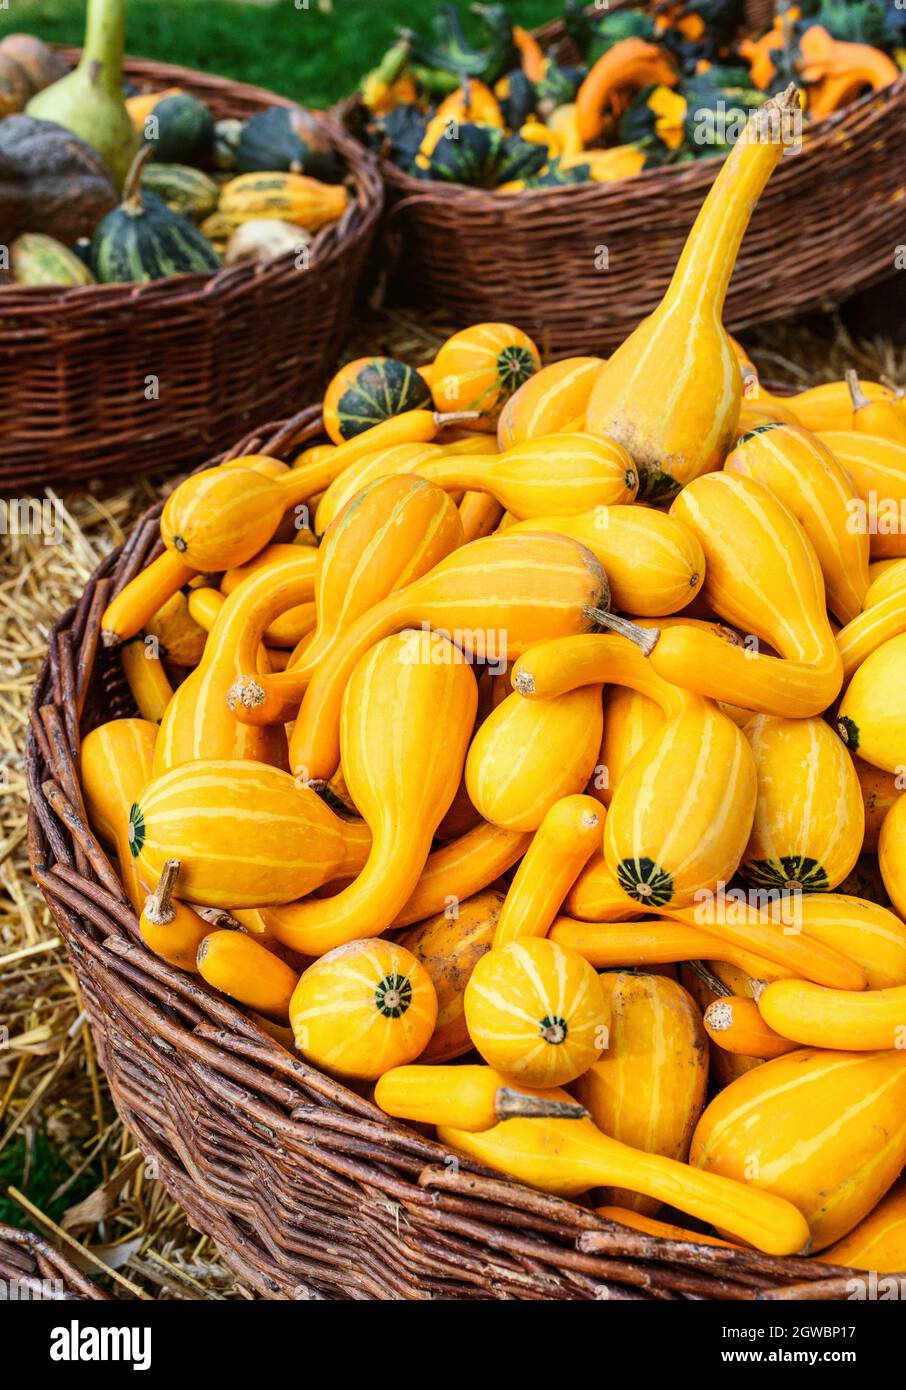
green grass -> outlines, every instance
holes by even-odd
[[[296,8],[295,0],[272,0],[270,4],[235,0],[127,0],[127,50],[134,55],[164,60],[258,84],[313,106],[327,105],[347,95],[393,41],[398,24],[421,29],[438,9],[439,0],[333,0],[331,9],[319,7],[319,0],[307,0],[308,8]],[[84,22],[84,0],[13,0],[8,10],[0,9],[0,36],[11,31],[29,31],[49,42],[81,43]],[[559,0],[511,0],[510,7],[514,20],[531,27],[560,12]]]
[[[91,1193],[103,1180],[103,1172],[99,1160],[89,1165],[59,1199],[51,1200],[56,1190],[71,1176],[72,1168],[55,1143],[51,1141],[41,1128],[34,1133],[28,1167],[29,1175],[27,1185],[23,1187],[23,1173],[26,1167],[25,1138],[16,1138],[0,1156],[0,1222],[46,1234],[7,1193],[8,1184],[16,1185],[47,1216],[59,1223],[66,1211]]]

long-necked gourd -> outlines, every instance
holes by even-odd
[[[131,851],[157,882],[166,860],[175,857],[181,860],[180,888],[187,900],[228,909],[288,902],[336,878],[355,876],[369,856],[372,835],[363,821],[341,818],[311,789],[299,786],[290,775],[270,765],[242,759],[210,760],[177,766],[146,785],[127,814]]]
[[[611,1021],[607,1050],[571,1088],[603,1133],[636,1149],[682,1161],[687,1159],[692,1135],[705,1101],[708,1073],[708,1046],[699,1011],[682,986],[659,975],[605,971],[598,979],[610,1001]],[[619,1186],[601,1195],[606,1201],[653,1215],[659,1202]]]
[[[550,364],[528,378],[509,399],[500,414],[497,430],[498,447],[502,450],[537,437],[559,433],[584,418],[593,384],[604,359],[596,357],[572,357]]]
[[[107,841],[115,846],[123,885],[136,912],[141,913],[146,898],[157,877],[144,871],[131,852],[129,829],[129,810],[151,777],[158,726],[149,720],[128,718],[110,721],[90,731],[82,740],[80,752],[81,783],[86,807],[92,827]]]
[[[408,475],[383,479],[362,490],[346,505],[328,529],[318,550],[314,580],[317,626],[312,637],[283,673],[260,677],[250,671],[242,672],[227,692],[227,702],[238,720],[247,724],[271,724],[293,718],[314,671],[328,658],[349,626],[381,600],[423,576],[465,541],[458,511],[449,496],[436,485]]]
[[[494,660],[513,658],[534,642],[555,635],[589,630],[596,620],[590,615],[597,599],[606,606],[610,599],[606,577],[594,555],[568,538],[543,535],[509,536],[502,534],[475,541],[448,556],[428,574],[375,606],[354,624],[315,673],[303,699],[290,744],[290,764],[307,781],[327,780],[339,763],[339,710],[344,688],[357,661],[373,644],[395,630],[424,624],[452,635],[467,657]]]
[[[389,1115],[415,1122],[439,1125],[452,1125],[470,1132],[484,1132],[504,1120],[519,1117],[574,1119],[587,1118],[588,1112],[579,1102],[554,1098],[547,1091],[521,1086],[516,1090],[501,1073],[483,1065],[465,1065],[454,1067],[412,1065],[391,1068],[378,1079],[374,1094],[375,1103]]]
[[[862,389],[857,373],[851,369],[846,372],[846,382],[849,389],[852,403],[852,417],[851,428],[861,433],[889,439],[906,447],[906,419],[897,404],[883,397],[872,398]]]
[[[496,948],[513,940],[546,935],[570,887],[592,852],[602,841],[604,812],[594,799],[585,795],[572,795],[556,801],[545,814],[510,884],[497,923],[493,943]]]
[[[198,947],[196,962],[198,971],[206,982],[223,993],[258,1012],[282,1022],[288,1020],[290,1003],[299,979],[299,973],[260,943],[244,933],[231,930],[217,930],[205,936]]]
[[[429,856],[413,892],[393,923],[394,927],[409,926],[464,901],[493,883],[522,857],[531,839],[531,833],[512,831],[482,822],[455,839],[434,850]]]
[[[433,1033],[438,1004],[431,979],[419,961],[402,946],[384,939],[353,940],[328,952],[304,971],[290,1001],[290,1020],[298,1050],[315,1065],[338,1075],[361,1079],[376,1079],[391,1068],[405,1065],[419,1056]]]
[[[364,867],[352,883],[335,896],[292,903],[263,913],[268,928],[291,949],[314,956],[354,939],[378,935],[393,923],[415,888],[428,857],[436,829],[457,791],[478,705],[475,677],[458,649],[444,637],[426,645],[422,633],[412,632],[386,638],[375,644],[355,668],[344,695],[340,738],[344,776],[351,798],[373,833],[372,848]]]
[[[759,979],[779,978],[789,967],[780,967],[736,945],[695,926],[670,920],[621,923],[611,922],[586,922],[566,916],[557,916],[548,935],[556,943],[576,950],[598,969],[637,968],[705,959],[727,961]]]
[[[808,1221],[815,1252],[842,1238],[870,1212],[900,1174],[906,1157],[906,1051],[859,1052],[801,1049],[767,1062],[737,1079],[710,1102],[697,1126],[689,1162],[712,1174],[739,1180],[753,1199],[760,1193],[772,1193],[794,1204]],[[736,1233],[724,1221],[713,1223],[725,1232]]]
[[[740,408],[741,378],[736,356],[722,323],[723,305],[739,248],[754,206],[784,152],[786,125],[799,99],[793,86],[755,112],[721,168],[692,228],[664,299],[602,366],[588,402],[587,427],[591,433],[612,438],[626,447],[640,470],[640,494],[648,500],[669,498],[684,484],[704,472],[721,466],[732,444]]]
[[[473,1043],[486,1062],[519,1084],[541,1087],[563,1086],[587,1070],[607,1046],[610,1017],[609,1003],[595,971],[582,956],[545,938],[531,937],[496,947],[478,961],[467,984],[464,1001],[466,1022]]]
[[[166,550],[148,565],[112,599],[102,616],[101,625],[102,642],[106,646],[115,646],[138,634],[158,610],[195,576],[197,571],[187,566],[177,552]]]
[[[804,980],[785,979],[771,983],[758,998],[758,1008],[765,1022],[780,1034],[801,1045],[849,1051],[876,1051],[906,1047],[906,985],[861,992],[828,989]]]
[[[779,425],[761,427],[739,441],[724,465],[726,471],[760,482],[793,512],[815,549],[824,577],[828,609],[844,624],[860,614],[868,587],[869,536],[853,524],[853,504],[857,494],[852,479],[823,442],[799,426]]]
[[[576,1197],[596,1187],[622,1187],[668,1205],[726,1231],[767,1253],[787,1256],[805,1251],[809,1241],[809,1225],[794,1204],[745,1182],[697,1170],[675,1160],[636,1150],[604,1135],[591,1120],[551,1120],[519,1119],[505,1121],[488,1131],[473,1133],[445,1126],[438,1129],[441,1141],[484,1164],[534,1187],[566,1197]]]
[[[758,785],[754,821],[739,871],[756,887],[794,892],[819,892],[835,888],[849,875],[860,853],[864,835],[864,805],[853,761],[827,722],[819,718],[793,720],[757,714],[743,729],[754,754]]]

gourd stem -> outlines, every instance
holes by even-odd
[[[600,626],[629,639],[648,657],[653,652],[662,631],[658,628],[646,629],[641,628],[635,623],[599,608],[589,606],[583,609],[584,615]]]
[[[181,866],[178,859],[173,858],[165,862],[156,890],[148,899],[145,906],[145,916],[156,925],[165,925],[173,921],[176,914],[172,904],[172,896]]]
[[[91,82],[112,96],[122,98],[122,76],[125,30],[125,0],[88,0],[84,47],[79,67],[86,72]]]
[[[509,1087],[499,1087],[495,1094],[494,1108],[497,1119],[501,1121],[512,1118],[544,1118],[577,1119],[589,1118],[589,1112],[578,1103],[561,1101],[527,1095]]]
[[[470,411],[448,412],[433,412],[433,417],[438,430],[464,421],[480,419],[483,412],[471,410]]]
[[[141,173],[144,165],[152,153],[152,145],[146,144],[139,150],[130,166],[124,185],[122,201],[122,210],[131,216],[139,216],[143,211],[141,184]]]
[[[721,998],[731,995],[732,991],[724,985],[702,960],[691,960],[687,962],[688,968],[709,991]]]
[[[856,370],[848,369],[845,374],[845,379],[849,390],[854,412],[860,411],[871,404],[869,397],[865,394]]]

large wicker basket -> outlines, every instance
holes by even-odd
[[[101,614],[110,597],[154,555],[159,545],[158,506],[92,576],[78,604],[58,623],[34,693],[27,756],[31,805],[29,837],[31,867],[66,942],[118,1112],[166,1186],[200,1230],[212,1236],[227,1262],[262,1296],[278,1298],[533,1299],[656,1298],[673,1295],[724,1299],[845,1297],[848,1272],[801,1259],[782,1260],[720,1247],[661,1241],[598,1219],[589,1210],[494,1176],[381,1113],[367,1100],[283,1049],[226,1000],[147,951],[115,871],[85,822],[79,780],[79,738],[101,721],[135,713],[115,655],[98,643]],[[288,457],[320,434],[319,413],[315,408],[243,440],[226,458],[250,451]]]
[[[713,158],[649,172],[623,181],[505,195],[415,179],[385,159],[382,163],[388,198],[386,263],[398,266],[398,289],[461,324],[495,319],[518,323],[552,356],[599,352],[615,348],[659,302],[688,233],[720,164]],[[746,236],[729,291],[724,320],[732,330],[830,304],[895,270],[895,252],[906,236],[902,199],[906,180],[906,78],[862,99],[805,133],[800,151],[786,155],[759,203]],[[553,24],[538,32],[549,43],[563,37],[562,25]],[[766,23],[771,6],[757,0],[752,18]],[[345,109],[354,128],[355,105]],[[638,0],[616,0],[615,8]]]
[[[108,1301],[109,1295],[71,1263],[64,1254],[35,1233],[0,1224],[0,1281],[7,1286],[4,1295],[4,1301]]]
[[[316,398],[333,369],[344,337],[357,283],[384,200],[375,160],[326,116],[327,129],[350,170],[354,194],[342,219],[315,235],[309,269],[299,270],[292,252],[269,264],[247,264],[206,275],[193,274],[147,283],[70,288],[7,287],[0,290],[0,492],[39,487],[52,480],[76,483],[104,474],[197,464],[216,449],[216,441],[246,432],[256,419],[293,412]],[[182,86],[208,103],[216,117],[243,117],[289,101],[265,90],[165,64],[128,58],[126,75],[142,89]],[[147,390],[149,375],[160,383],[157,395]],[[78,50],[63,50],[68,59],[78,58]]]

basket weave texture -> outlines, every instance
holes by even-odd
[[[159,551],[159,505],[149,510],[123,547],[106,558],[52,634],[49,654],[35,687],[27,749],[30,865],[69,949],[99,1056],[122,1120],[194,1225],[214,1239],[224,1258],[256,1292],[268,1298],[471,1299],[844,1298],[850,1272],[800,1259],[778,1259],[719,1247],[662,1241],[599,1219],[587,1209],[503,1179],[385,1115],[360,1095],[283,1049],[223,997],[157,958],[145,947],[116,871],[87,825],[79,782],[79,738],[102,721],[136,714],[115,654],[98,643],[101,617],[108,600]],[[224,459],[252,452],[287,458],[322,434],[318,408],[244,438]]]
[[[488,320],[518,323],[550,357],[610,351],[660,302],[689,231],[721,164],[718,158],[653,170],[613,184],[589,184],[508,195],[415,179],[385,159],[381,162],[388,197],[387,260],[396,265],[399,290],[461,325]],[[724,318],[731,331],[830,304],[894,271],[896,249],[904,240],[903,196],[906,185],[906,75],[887,88],[863,98],[804,133],[800,150],[787,153],[756,208],[732,278]],[[562,25],[552,24],[537,32],[547,43],[563,39]],[[772,6],[756,3],[757,18],[767,24]],[[355,103],[346,106],[346,119],[355,124]]]
[[[346,161],[352,181],[350,204],[340,220],[314,236],[309,269],[297,269],[293,252],[267,264],[247,263],[211,274],[192,274],[141,284],[94,285],[65,290],[50,287],[0,288],[0,492],[39,487],[51,481],[75,484],[104,475],[197,464],[217,449],[217,441],[248,431],[256,420],[291,413],[315,399],[336,365],[360,275],[383,204],[382,186],[374,158],[328,117],[322,117],[331,139]],[[243,118],[268,107],[293,103],[266,90],[156,62],[127,58],[125,71],[133,83],[150,90],[180,86],[207,102],[215,116]],[[78,50],[62,50],[73,61]]]
[[[109,1301],[109,1295],[77,1269],[64,1254],[34,1233],[0,1223],[0,1282],[15,1286],[17,1301]],[[10,1299],[13,1295],[8,1291],[5,1298]]]

